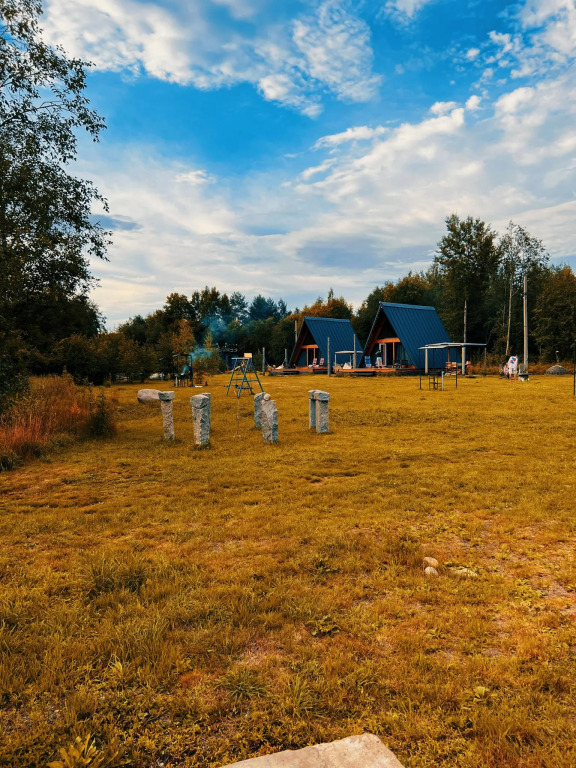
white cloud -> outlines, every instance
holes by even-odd
[[[317,166],[307,168],[302,172],[301,177],[305,182],[314,176],[321,174],[327,171],[333,165],[333,161],[328,160]]]
[[[186,183],[195,186],[208,183],[215,183],[215,178],[203,170],[192,170],[177,174],[176,181]]]
[[[319,97],[309,95],[303,83],[299,83],[300,78],[296,76],[282,73],[262,77],[258,83],[258,88],[266,100],[275,101],[294,108],[311,118],[317,117],[323,112]]]
[[[491,68],[485,71],[483,81],[490,80],[495,66],[500,70],[508,70],[513,79],[525,78],[533,76],[549,76],[552,71],[564,68],[575,60],[576,50],[576,6],[573,0],[529,0],[516,11],[519,30],[517,34],[503,33],[495,30],[489,33],[489,42],[486,47],[487,53],[483,63]]]
[[[386,128],[379,126],[375,128],[371,128],[367,126],[358,126],[346,129],[346,131],[340,133],[322,137],[314,144],[314,148],[329,147],[333,147],[353,141],[363,141],[373,139],[386,133]]]
[[[466,52],[465,56],[467,60],[472,61],[476,59],[480,53],[480,49],[478,48],[471,48]]]
[[[472,95],[466,102],[465,106],[468,111],[474,111],[478,110],[481,102],[481,98],[477,95]]]
[[[383,12],[387,15],[395,19],[404,23],[410,22],[423,6],[432,1],[430,0],[388,0],[383,8]]]
[[[458,106],[456,102],[451,101],[449,102],[436,102],[432,105],[430,109],[430,113],[437,115],[442,115],[448,113]]]
[[[365,101],[376,97],[381,78],[372,71],[372,54],[369,26],[351,11],[347,0],[323,0],[316,5],[314,11],[305,13],[286,24],[281,19],[261,21],[260,12],[264,3],[257,0],[196,0],[192,3],[181,0],[167,0],[163,4],[133,0],[47,0],[43,25],[48,40],[62,45],[69,53],[93,61],[98,69],[128,72],[136,76],[143,73],[162,80],[204,89],[211,89],[243,83],[252,83],[265,98],[315,117],[321,112],[320,98],[328,92],[345,101]],[[243,25],[220,19],[217,24],[210,16],[213,1],[229,9],[232,16],[242,19]]]
[[[360,102],[369,100],[375,96],[381,81],[379,76],[372,74],[372,53],[370,45],[370,31],[366,23],[349,13],[340,0],[327,0],[320,5],[316,15],[295,20],[293,30],[293,39],[297,48],[305,57],[308,71],[311,77],[324,84],[342,100],[353,102]]]
[[[576,8],[574,0],[529,0],[521,11],[521,19],[525,28],[544,27],[538,36],[539,41],[565,57],[573,57],[576,47]]]
[[[211,0],[217,5],[226,7],[234,18],[241,19],[249,19],[255,16],[262,8],[265,4],[266,0]]]

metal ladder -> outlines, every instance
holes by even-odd
[[[254,366],[252,358],[232,358],[233,367],[230,379],[227,388],[227,396],[232,386],[236,391],[237,398],[241,396],[242,391],[246,390],[254,394],[252,386],[257,384],[261,391],[264,391],[256,370]]]

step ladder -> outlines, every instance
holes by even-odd
[[[243,357],[241,358],[232,358],[233,367],[230,379],[227,388],[227,396],[233,387],[238,398],[245,389],[254,395],[253,386],[259,386],[259,391],[264,391],[251,357]]]

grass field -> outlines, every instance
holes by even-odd
[[[225,397],[225,377],[212,378],[212,442],[209,450],[194,450],[188,397],[201,390],[175,390],[176,443],[163,442],[159,406],[136,403],[137,385],[110,389],[119,402],[118,436],[112,440],[84,442],[0,476],[0,766],[82,765],[151,767],[210,766],[368,731],[378,734],[407,768],[568,768],[576,765],[576,560],[574,556],[576,480],[574,456],[576,406],[571,378],[537,377],[525,385],[492,378],[449,381],[445,392],[418,390],[418,379],[331,379],[303,376],[263,382],[278,404],[280,443],[266,446],[253,426],[251,397]],[[308,388],[330,390],[331,435],[312,434],[307,427]],[[422,557],[440,560],[438,579],[424,577]]]

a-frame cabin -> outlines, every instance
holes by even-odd
[[[381,301],[364,349],[361,367],[370,366],[383,369],[424,369],[425,359],[424,346],[432,344],[449,343],[450,339],[434,307],[430,306],[410,305],[382,302]],[[450,360],[450,350],[444,349],[429,350],[429,364],[431,368],[444,368]],[[455,349],[451,351],[456,363],[459,356]]]
[[[357,358],[361,358],[362,348],[349,320],[318,317],[304,317],[288,367],[319,372],[327,371],[328,363],[328,338],[330,342],[330,354],[332,361],[336,352],[357,349]]]

